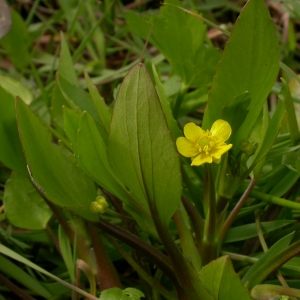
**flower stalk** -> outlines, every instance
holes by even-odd
[[[216,204],[216,198],[215,185],[213,165],[204,164],[204,186],[206,187],[204,191],[204,203],[207,208],[204,232],[203,243],[203,253],[202,260],[203,266],[207,264],[211,261],[217,258],[218,248],[217,236],[216,227],[217,223]]]

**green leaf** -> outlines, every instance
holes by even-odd
[[[78,0],[59,0],[59,3],[61,7],[64,12],[67,19],[69,23],[72,23],[75,18],[77,17],[79,5],[80,1]]]
[[[142,292],[136,289],[132,288],[127,288],[123,290],[122,290],[118,288],[112,288],[102,292],[100,297],[99,300],[138,300],[145,296],[144,295]]]
[[[54,85],[52,92],[51,106],[50,110],[51,116],[52,121],[57,131],[64,132],[64,123],[63,106],[70,107],[69,103],[66,100],[63,95],[57,82],[55,82]]]
[[[130,205],[129,198],[125,188],[111,169],[107,157],[107,148],[105,142],[98,131],[95,123],[88,113],[84,112],[81,117],[78,133],[78,151],[76,154],[79,167],[90,177],[105,189]]]
[[[67,282],[64,281],[44,269],[33,263],[27,259],[15,252],[5,246],[1,244],[0,245],[0,253],[1,253],[17,261],[26,265],[56,281],[69,288],[86,297],[89,297],[89,299],[93,299],[91,295],[75,286],[72,285]]]
[[[37,280],[31,276],[22,269],[9,260],[4,257],[5,256],[0,255],[0,270],[5,274],[16,281],[20,284],[24,285],[29,290],[34,292],[38,295],[48,299],[52,296],[51,295],[47,289]]]
[[[15,103],[14,98],[1,87],[0,88],[0,138],[1,142],[0,153],[0,161],[6,165],[7,167],[20,173],[23,175],[28,176],[28,173],[26,168],[26,164],[20,142],[18,132],[16,121],[15,110]]]
[[[243,286],[241,281],[239,277],[235,272],[233,268],[232,264],[228,256],[223,256],[203,267],[200,273],[200,277],[201,281],[206,289],[213,295],[213,299],[218,300],[249,300],[251,299],[247,289]]]
[[[16,104],[17,116],[17,120],[21,142],[23,147],[31,178],[36,187],[52,202],[56,204],[67,208],[90,220],[98,220],[97,216],[91,212],[89,208],[91,203],[96,197],[96,190],[93,182],[83,174],[81,170],[76,165],[74,157],[70,152],[63,148],[52,143],[51,138],[51,133],[42,125],[38,119],[22,100],[17,100]]]
[[[207,88],[201,88],[190,92],[185,95],[180,107],[179,116],[184,116],[195,111],[203,106],[207,103],[208,94],[207,93]]]
[[[251,102],[249,106],[249,112],[245,121],[241,126],[237,133],[235,138],[239,140],[247,138],[256,120],[260,113],[267,96],[271,89],[275,81],[279,68],[279,49],[274,25],[267,8],[263,0],[250,0],[245,6],[236,22],[231,35],[227,43],[213,81],[213,85],[208,97],[208,103],[204,118],[203,128],[207,129],[210,128],[214,121],[221,118],[223,107],[228,106],[236,96],[249,91],[251,97]],[[225,120],[227,116],[222,116]]]
[[[233,101],[228,105],[223,107],[222,110],[221,115],[221,119],[226,119],[229,124],[231,125],[232,131],[232,138],[231,142],[235,145],[239,145],[239,141],[238,141],[234,139],[235,135],[239,128],[246,118],[249,112],[248,108],[249,104],[251,101],[251,95],[247,92],[245,92],[233,98]]]
[[[159,50],[167,59],[171,64],[175,72],[182,77],[185,85],[196,87],[203,86],[207,86],[210,84],[218,62],[220,57],[220,52],[213,48],[206,48],[203,43],[205,38],[206,28],[202,21],[184,12],[176,7],[169,5],[160,7],[160,15],[152,15],[148,17],[131,12],[126,12],[126,18],[129,28],[132,32],[145,39],[150,35],[150,42],[159,49]],[[167,2],[180,6],[182,6],[178,0],[170,0]]]
[[[101,124],[105,129],[108,135],[111,118],[111,113],[105,102],[103,98],[99,93],[98,89],[93,84],[90,78],[87,73],[86,71],[85,73],[85,77],[87,85],[90,95],[99,117],[101,121]]]
[[[244,240],[254,237],[258,235],[257,228],[256,224],[254,223],[252,224],[243,225],[231,228],[229,230],[224,241],[224,243],[228,243],[233,242]],[[266,222],[261,222],[262,232],[263,233],[267,233],[281,228],[294,222],[296,222],[292,220],[278,220],[274,221]]]
[[[0,86],[4,89],[10,94],[15,97],[18,96],[23,99],[24,99],[24,102],[29,105],[32,101],[33,100],[33,96],[30,90],[19,81],[16,80],[8,76],[2,75],[0,75]]]
[[[298,150],[298,151],[290,153],[287,154],[283,156],[283,163],[291,169],[297,171],[299,175],[300,173],[300,150]]]
[[[82,116],[67,107],[63,106],[64,122],[64,130],[66,135],[71,143],[72,149],[75,154],[77,153],[77,134],[79,127],[81,117]]]
[[[78,86],[78,82],[76,74],[74,68],[72,59],[65,36],[61,31],[60,38],[61,36],[61,49],[59,63],[58,74],[64,78],[66,80],[72,85],[74,86]]]
[[[257,148],[254,155],[249,158],[247,162],[247,166],[250,167],[260,151],[260,150],[263,145],[264,140],[266,136],[267,131],[269,127],[270,119],[268,108],[268,104],[266,103],[265,103],[261,112],[254,124],[251,132],[249,136],[248,140],[253,143],[253,145],[257,144]],[[257,177],[260,173],[265,163],[265,159],[263,159],[258,162],[253,170],[253,175]]]
[[[182,132],[179,128],[177,123],[174,118],[173,115],[170,105],[170,103],[165,93],[164,89],[160,80],[154,64],[152,64],[152,68],[155,85],[158,96],[161,103],[164,114],[165,114],[168,126],[171,130],[174,141],[177,137],[182,136]]]
[[[273,188],[269,193],[271,195],[275,196],[280,197],[287,193],[290,189],[291,190],[294,185],[299,178],[299,173],[291,170],[289,170],[289,172],[282,178],[278,181],[276,183]]]
[[[130,213],[135,218],[142,230],[149,232],[155,236],[157,235],[151,218],[147,203],[145,199],[135,198],[128,191],[122,182],[118,178],[110,167],[107,156],[107,147],[105,142],[97,129],[95,122],[88,113],[84,112],[81,117],[77,138],[77,152],[75,152],[79,167],[84,171],[84,173],[112,194],[119,198],[119,199],[125,203],[124,209]]]
[[[284,101],[285,107],[287,114],[287,118],[289,129],[291,135],[292,145],[295,146],[300,143],[299,142],[300,138],[300,134],[297,121],[297,117],[295,112],[295,108],[294,104],[289,87],[289,86],[283,78],[281,78],[283,85],[282,89],[279,95],[279,98]]]
[[[275,112],[271,120],[267,129],[264,140],[263,140],[260,148],[253,162],[253,165],[257,163],[263,158],[265,157],[270,150],[273,144],[274,143],[279,132],[285,115],[285,111],[283,103],[281,100],[278,100],[278,104]]]
[[[291,241],[294,236],[295,232],[292,232],[278,241],[265,253],[263,255],[254,265],[252,265],[243,278],[242,281],[246,287],[252,287],[259,283],[263,280],[270,269],[269,266],[269,262],[288,247]]]
[[[67,268],[72,283],[75,283],[75,265],[72,253],[72,249],[70,243],[70,242],[66,234],[63,230],[61,226],[59,226],[58,235],[59,245],[61,252],[61,254]]]
[[[87,111],[94,119],[98,124],[99,126],[99,130],[101,130],[101,135],[102,133],[104,137],[107,137],[107,133],[104,126],[101,121],[98,114],[90,95],[80,88],[72,85],[66,80],[62,77],[61,76],[57,76],[57,82],[60,88],[62,94],[65,99],[68,103],[69,105],[75,112],[80,113],[83,111]]]
[[[0,42],[1,46],[6,50],[12,62],[17,68],[21,69],[27,66],[30,60],[29,51],[28,53],[29,43],[29,35],[25,24],[22,18],[15,10],[11,10],[12,26],[10,30],[6,36],[4,36]]]
[[[146,296],[139,290],[134,288],[127,287],[129,288],[127,288],[123,290],[125,294],[129,297],[129,299],[135,300],[139,300],[141,298]]]
[[[41,230],[45,228],[52,215],[51,211],[41,196],[28,178],[21,174],[16,172],[12,172],[11,176],[5,185],[4,195],[3,199],[5,207],[5,213],[10,223],[17,227],[26,229],[31,230]],[[26,214],[23,212],[26,211]]]
[[[181,179],[179,158],[166,121],[165,116],[156,92],[150,77],[146,69],[142,64],[138,64],[129,71],[120,88],[115,105],[112,118],[108,143],[108,159],[112,169],[133,194],[134,198],[143,199],[147,199],[148,205],[155,206],[162,223],[168,223],[178,206],[180,201],[181,191]]]
[[[280,67],[285,73],[289,79],[290,80],[294,79],[294,80],[300,84],[300,79],[298,75],[290,68],[282,62],[280,61],[279,63]]]

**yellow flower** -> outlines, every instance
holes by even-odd
[[[211,130],[207,130],[205,131],[198,126],[194,123],[189,123],[184,126],[184,133],[185,137],[181,137],[177,138],[176,143],[179,153],[186,157],[191,157],[192,161],[191,165],[199,166],[205,163],[213,163],[211,162],[219,163],[223,154],[229,150],[232,146],[232,144],[226,144],[225,141],[228,140],[231,134],[231,127],[228,122],[220,119],[213,123]]]

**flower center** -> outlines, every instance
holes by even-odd
[[[204,152],[208,155],[211,150],[215,145],[216,142],[214,137],[213,137],[209,131],[208,132],[204,132],[206,133],[197,141],[197,145],[199,148],[199,152]]]

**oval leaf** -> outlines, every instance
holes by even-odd
[[[33,185],[31,181],[27,177],[16,172],[12,172],[11,176],[5,185],[4,197],[5,213],[11,224],[20,228],[31,230],[41,230],[45,228],[48,222],[52,215],[52,213],[48,206],[44,200]],[[26,211],[26,214],[23,212]]]

